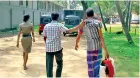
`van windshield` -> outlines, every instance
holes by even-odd
[[[41,24],[47,24],[51,22],[51,18],[47,17],[42,17],[40,21]]]
[[[65,24],[70,25],[78,25],[80,21],[78,20],[66,19],[65,20]]]

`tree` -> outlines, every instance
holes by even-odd
[[[106,17],[110,17],[114,15],[117,11],[116,10],[116,6],[115,6],[113,1],[97,1],[99,4],[102,10],[103,15]]]
[[[103,16],[102,11],[100,7],[100,5],[97,1],[97,3],[100,13],[101,17],[104,27],[105,31],[107,31],[107,26],[106,28],[105,22]]]
[[[83,7],[83,11],[85,12],[87,8],[88,10],[88,7],[90,7],[95,3],[92,1],[81,1],[81,3]],[[107,28],[105,24],[102,12],[99,4],[98,5],[98,9],[99,7],[101,17],[104,27],[105,31],[107,31]],[[84,17],[85,19],[85,15],[84,13]]]
[[[54,1],[56,4],[61,5],[65,8],[67,8],[67,1],[63,0],[65,1]]]
[[[99,8],[99,12],[101,15],[102,20],[104,20],[104,16],[110,17],[113,16],[117,11],[118,13],[119,14],[122,25],[123,30],[127,39],[130,44],[134,44],[130,34],[129,32],[131,20],[131,11],[134,11],[138,13],[140,12],[137,12],[138,8],[138,2],[137,3],[137,5],[133,5],[136,4],[136,2],[128,1],[122,1],[124,2],[120,1],[122,2],[114,1],[99,1],[98,1],[96,6],[95,3],[95,2],[92,4],[95,10],[96,8],[94,7],[98,7]],[[81,1],[84,11],[89,7],[88,2],[89,1]],[[90,6],[92,2],[90,1],[89,0],[90,4]],[[136,7],[132,7],[132,5],[134,6]],[[105,26],[104,28],[107,26],[103,25]],[[103,22],[104,24],[104,21]]]
[[[86,10],[88,7],[87,3],[85,1],[81,1],[81,3],[83,7],[83,11],[87,11]]]
[[[83,7],[84,16],[83,18],[84,20],[86,16],[85,12],[88,7],[87,3],[85,1],[81,1],[81,3]]]
[[[119,14],[122,25],[123,29],[125,33],[125,35],[127,39],[130,44],[134,44],[134,43],[128,30],[128,26],[126,25],[128,25],[126,20],[125,19],[125,15],[123,15],[122,9],[121,9],[119,1],[115,1],[116,6],[118,13]],[[129,6],[130,6],[130,5],[129,4]],[[130,9],[130,8],[129,7],[129,9]]]
[[[132,1],[128,1],[127,5],[128,3],[127,8],[128,6],[126,13],[127,11],[126,17],[125,21],[126,19],[126,26],[128,26],[128,31],[130,31],[130,26],[132,15],[131,13],[132,9],[131,10],[132,5]]]
[[[70,9],[76,9],[77,5],[78,7],[79,2],[77,1],[70,1]]]

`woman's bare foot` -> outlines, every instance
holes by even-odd
[[[27,66],[23,64],[24,71],[25,70],[29,69],[26,67]]]
[[[28,69],[25,65],[24,68],[24,70],[27,70]]]

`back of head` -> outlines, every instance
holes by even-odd
[[[90,8],[86,10],[86,13],[87,17],[93,17],[94,16],[94,12],[92,8]]]
[[[52,13],[51,16],[52,20],[53,20],[57,21],[59,17],[59,14],[57,13]]]
[[[28,21],[30,17],[29,14],[25,14],[27,15],[24,15],[23,21],[26,22]]]

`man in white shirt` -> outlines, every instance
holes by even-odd
[[[52,22],[50,23],[45,25],[43,32],[44,38],[45,43],[46,41],[46,65],[47,77],[53,77],[53,64],[54,56],[55,56],[57,64],[56,77],[61,77],[61,74],[63,66],[63,55],[62,51],[63,49],[61,45],[61,34],[62,32],[66,32],[68,29],[66,27],[65,28],[63,24],[59,23],[58,22],[59,14],[57,13],[53,13],[51,14]]]

